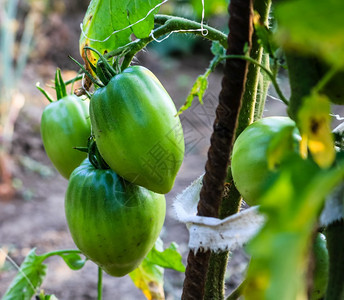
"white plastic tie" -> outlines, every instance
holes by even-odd
[[[197,216],[197,206],[199,198],[199,194],[202,186],[202,175],[180,194],[176,198],[174,202],[174,208],[177,220],[186,224],[189,231],[189,241],[188,245],[190,249],[196,252],[200,250],[210,250],[214,251],[234,249],[243,245],[249,241],[254,236],[255,236],[265,222],[264,216],[258,212],[258,206],[253,207],[244,210],[236,214],[223,219],[212,218],[212,217]]]

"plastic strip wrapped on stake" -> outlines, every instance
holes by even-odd
[[[241,246],[250,240],[260,229],[264,223],[265,219],[263,215],[258,212],[258,206],[251,207],[224,219],[220,219],[209,217],[197,216],[197,206],[199,198],[199,194],[202,186],[203,175],[197,179],[179,195],[174,199],[174,207],[177,220],[186,224],[189,231],[189,248],[195,252],[204,250],[219,251],[229,250]]]
[[[212,251],[220,251],[231,250],[242,246],[255,236],[264,224],[266,218],[259,211],[259,206],[254,206],[247,209],[243,210],[236,214],[223,219],[219,219],[211,217],[197,216],[197,207],[199,199],[199,195],[202,185],[203,174],[181,193],[175,198],[173,206],[175,211],[176,219],[181,222],[186,224],[189,232],[189,248],[195,252],[211,250]],[[337,188],[327,199],[325,207],[320,217],[320,221],[321,225],[326,226],[337,220],[343,218],[343,205],[344,185]]]

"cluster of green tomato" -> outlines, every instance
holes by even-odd
[[[74,95],[67,95],[65,85],[58,70],[55,82],[58,100],[51,103],[44,110],[41,122],[41,134],[46,153],[56,168],[69,182],[65,199],[65,211],[68,224],[74,242],[84,255],[97,264],[110,275],[123,276],[135,269],[154,245],[164,223],[166,207],[164,194],[171,190],[184,156],[184,139],[181,124],[172,100],[157,78],[146,68],[139,66],[132,66],[113,76],[105,85],[95,90],[90,100],[84,100]],[[88,156],[74,148],[88,145],[89,152]],[[88,142],[91,135],[93,143]]]

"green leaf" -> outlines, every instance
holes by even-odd
[[[161,300],[165,299],[164,295],[163,284],[163,278],[164,270],[163,268],[151,263],[146,259],[144,259],[140,266],[129,274],[136,287],[140,289],[144,294],[148,300],[153,300],[151,299],[157,300],[161,299]]]
[[[267,53],[272,57],[276,56],[275,55],[276,50],[278,49],[278,45],[276,45],[276,41],[273,38],[273,34],[271,30],[263,23],[260,22],[259,18],[255,18],[254,21],[255,32],[257,35],[260,43],[264,49],[266,53]]]
[[[178,116],[184,111],[191,107],[194,97],[198,97],[200,103],[203,104],[203,97],[208,87],[208,78],[212,71],[213,72],[218,64],[222,61],[226,53],[226,50],[218,41],[213,42],[211,47],[211,51],[214,56],[204,74],[198,76],[189,93],[184,104],[181,107],[178,112]]]
[[[212,41],[211,51],[214,56],[221,56],[226,55],[226,50],[218,41],[214,41],[213,43]]]
[[[39,295],[36,296],[36,299],[39,300],[58,300],[58,298],[54,295],[46,295],[44,291],[45,290],[41,290]]]
[[[127,0],[92,0],[85,15],[82,26],[83,30],[81,34],[79,45],[80,53],[84,60],[87,67],[88,64],[83,47],[88,46],[98,50],[103,55],[108,52],[126,44],[131,40],[131,34],[134,33],[138,38],[148,37],[154,26],[154,13],[157,13],[158,8],[153,11],[147,16],[151,9],[161,2],[160,0],[133,1]],[[91,63],[95,64],[97,60],[97,56],[88,50],[88,57]],[[137,22],[142,19],[137,25],[129,27]]]
[[[60,254],[57,254],[63,259],[70,269],[75,270],[80,270],[85,264],[87,260],[88,259],[82,259],[81,256],[75,253],[64,253]]]
[[[246,300],[274,300],[278,294],[279,300],[300,299],[306,299],[306,276],[310,252],[309,246],[319,215],[324,204],[325,198],[344,178],[344,163],[342,162],[335,168],[324,170],[320,168],[313,162],[309,160],[304,160],[295,154],[282,164],[279,170],[270,181],[266,191],[261,200],[261,211],[266,215],[267,221],[258,235],[249,242],[247,249],[252,256],[248,271],[247,282],[244,293]]]
[[[279,26],[276,38],[278,42],[291,51],[296,50],[303,53],[308,53],[322,58],[330,64],[344,68],[344,28],[343,24],[344,16],[344,1],[340,0],[330,0],[326,1],[320,0],[294,0],[290,1],[281,1],[276,7],[275,13]]]
[[[309,150],[315,162],[322,168],[327,168],[331,166],[335,159],[335,155],[334,140],[331,128],[330,102],[327,96],[313,92],[303,100],[303,104],[298,113],[298,126],[300,130],[302,139],[300,145],[301,153],[305,158],[307,155]]]
[[[46,270],[47,266],[43,263],[44,257],[35,255],[35,249],[32,249],[26,257],[22,264],[18,273],[10,285],[2,299],[3,300],[30,300],[42,283],[44,278],[46,274]]]
[[[182,258],[181,254],[177,251],[177,245],[173,242],[169,247],[163,251],[158,250],[156,247],[153,247],[149,254],[147,256],[147,261],[151,263],[159,266],[165,268],[173,269],[180,272],[185,272],[185,267],[182,262]]]
[[[129,274],[132,280],[137,287],[142,290],[147,299],[164,299],[163,280],[164,268],[168,268],[173,269],[180,272],[185,272],[185,267],[182,263],[182,256],[178,253],[177,248],[177,244],[173,243],[167,249],[163,250],[163,243],[160,238],[156,241],[155,245],[148,254],[139,267],[130,273]]]
[[[179,110],[178,115],[182,113],[184,111],[191,107],[194,97],[198,97],[201,104],[203,104],[203,96],[208,86],[208,76],[210,72],[209,68],[208,70],[205,74],[201,75],[199,75],[192,87],[191,90],[188,95],[185,102]]]
[[[154,26],[154,16],[159,10],[159,8],[155,8],[146,18],[147,13],[163,1],[161,0],[136,0],[134,1],[127,1],[128,16],[130,24],[135,24],[138,20],[144,19],[144,21],[137,24],[132,27],[133,32],[137,38],[144,38],[148,36],[151,32]]]

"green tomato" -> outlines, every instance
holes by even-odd
[[[112,169],[95,169],[87,158],[71,175],[65,198],[65,209],[68,225],[74,242],[84,255],[97,264],[110,275],[119,277],[125,275],[135,269],[141,262],[153,246],[158,237],[164,222],[166,207],[164,195],[154,193],[142,187],[132,184],[120,177]]]
[[[68,179],[73,170],[86,158],[86,154],[74,149],[74,147],[86,147],[88,139],[91,134],[91,128],[89,116],[89,107],[88,102],[82,100],[74,95],[69,95],[53,102],[46,106],[43,112],[41,122],[41,134],[44,147],[47,154],[52,163],[62,176]]]
[[[314,244],[313,250],[314,256],[314,263],[315,261],[313,276],[313,285],[310,299],[315,300],[322,299],[325,294],[327,286],[328,281],[329,269],[329,256],[326,243],[326,239],[323,234],[319,233],[316,237]]]
[[[109,166],[122,177],[129,181],[158,193],[167,193],[172,189],[176,175],[184,158],[184,139],[181,124],[173,101],[153,73],[141,66],[133,66],[126,69],[121,73],[113,77],[106,86],[97,90],[92,97],[90,107],[90,113],[92,128],[97,144],[100,153]]]
[[[292,130],[296,127],[294,121],[287,117],[268,117],[258,120],[250,125],[239,135],[234,144],[232,153],[231,164],[231,170],[235,186],[243,197],[246,203],[250,205],[257,205],[259,197],[262,195],[264,184],[271,171],[268,164],[268,150],[272,142],[283,130],[291,128]],[[293,151],[293,141],[277,141],[285,148],[279,150],[284,152]]]

